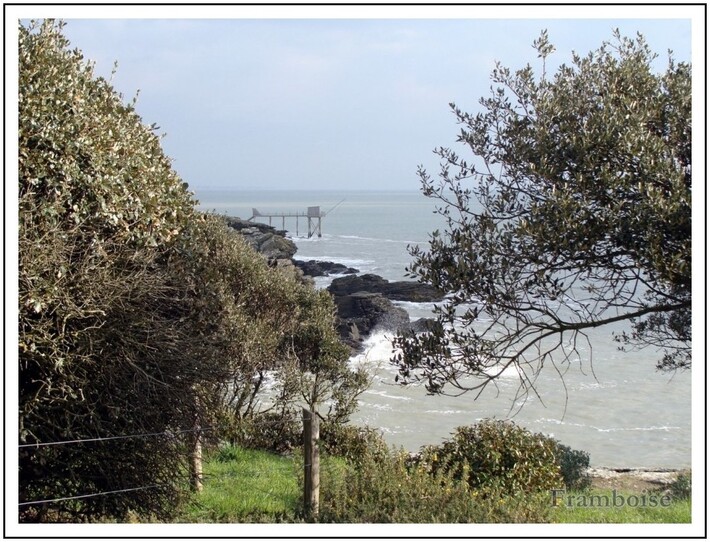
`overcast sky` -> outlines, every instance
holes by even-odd
[[[600,19],[406,19],[406,9],[395,19],[67,19],[66,36],[96,64],[96,74],[109,75],[115,60],[119,66],[112,82],[128,101],[140,90],[137,109],[146,124],[157,123],[166,135],[162,143],[177,172],[198,192],[211,188],[260,189],[419,189],[415,170],[420,163],[435,171],[438,161],[431,151],[438,146],[454,146],[458,130],[448,105],[451,101],[472,112],[478,107],[477,99],[488,93],[490,73],[496,59],[512,68],[540,64],[531,45],[544,28],[557,48],[553,62],[569,62],[572,49],[584,54],[611,37],[616,26],[626,35],[643,34],[665,63],[667,49],[672,49],[677,60],[691,60],[690,19],[615,19],[613,8],[598,6]],[[157,16],[173,17],[167,9]]]

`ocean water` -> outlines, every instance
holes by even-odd
[[[590,345],[580,345],[580,361],[568,370],[563,380],[554,368],[543,372],[536,385],[541,398],[531,397],[523,403],[517,396],[518,374],[503,374],[496,389],[490,387],[476,399],[471,392],[457,397],[428,395],[423,387],[395,384],[396,369],[387,362],[392,356],[390,337],[384,333],[377,333],[368,339],[363,353],[353,357],[351,364],[365,364],[373,376],[372,386],[360,397],[360,406],[352,421],[380,429],[389,443],[413,451],[426,444],[435,444],[450,436],[456,427],[475,423],[484,418],[509,419],[533,431],[548,434],[573,448],[589,451],[593,466],[685,468],[691,465],[691,372],[662,374],[655,370],[656,354],[652,351],[620,352],[611,337],[617,329],[600,328],[589,333]],[[306,238],[307,219],[274,218],[272,226],[287,229],[299,248],[296,258],[333,261],[357,268],[362,273],[375,273],[389,280],[406,279],[406,268],[411,259],[407,247],[416,244],[426,246],[429,233],[444,226],[442,219],[434,212],[434,203],[417,192],[222,191],[197,192],[202,209],[249,219],[253,207],[262,212],[304,212],[308,206],[318,206],[327,214],[322,220],[322,237]],[[399,303],[415,319],[431,315],[432,305],[423,303]],[[316,279],[317,287],[327,287],[331,278]],[[590,347],[593,354],[593,366],[587,361]]]

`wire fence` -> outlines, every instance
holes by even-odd
[[[162,437],[175,438],[192,433],[203,433],[217,430],[217,427],[203,427],[199,428],[185,429],[127,435],[121,435],[105,437],[97,437],[45,442],[28,443],[18,445],[18,449],[37,449],[46,447],[115,441],[139,438],[149,438]],[[19,507],[39,506],[69,501],[74,501],[110,495],[114,495],[159,488],[168,487],[175,484],[165,483],[148,485],[75,495],[40,499],[18,503]],[[223,473],[221,474],[201,474],[199,479],[245,478],[244,474]],[[260,421],[259,426],[280,425],[284,423],[279,420]],[[265,472],[256,472],[253,477],[261,477]],[[192,479],[192,476],[178,476],[176,478]]]
[[[127,435],[104,437],[98,437],[82,439],[76,439],[59,441],[22,444],[18,446],[20,449],[27,448],[36,448],[72,444],[108,441],[123,440],[135,438],[142,438],[163,436],[170,437],[176,437],[183,434],[199,432],[206,432],[215,429],[214,427],[206,427],[208,428],[190,429],[172,431],[168,431],[152,433],[146,433],[131,435]]]
[[[109,491],[100,492],[88,494],[65,497],[63,497],[31,501],[18,503],[19,506],[30,506],[54,503],[73,500],[77,500],[96,497],[100,496],[131,492],[168,486],[168,484],[158,484],[156,485],[152,485],[133,488],[129,488]]]

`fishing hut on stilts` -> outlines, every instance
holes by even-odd
[[[252,216],[247,221],[253,221],[257,218],[268,218],[270,227],[273,225],[271,221],[275,218],[281,218],[282,224],[282,230],[286,230],[286,218],[296,218],[296,237],[299,237],[299,218],[306,218],[307,222],[307,235],[309,239],[315,235],[322,238],[322,219],[344,202],[344,198],[326,212],[322,212],[319,206],[312,206],[308,207],[306,212],[261,212],[255,208],[252,208]]]
[[[252,217],[248,219],[251,221],[259,217],[268,218],[270,227],[274,218],[281,218],[282,222],[282,230],[286,230],[286,218],[296,218],[296,236],[299,237],[299,218],[306,218],[307,222],[307,234],[309,239],[315,235],[322,238],[322,219],[327,214],[320,211],[320,206],[312,206],[307,208],[307,212],[269,212],[263,213],[252,207]]]

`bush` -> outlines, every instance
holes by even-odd
[[[557,448],[557,461],[560,466],[561,472],[565,485],[568,490],[582,490],[588,488],[591,484],[591,477],[586,473],[590,465],[590,457],[588,452],[572,449],[568,446],[558,443]]]
[[[690,471],[685,472],[681,472],[677,477],[670,485],[669,490],[672,497],[679,500],[690,499],[692,495],[692,476]]]
[[[234,445],[257,450],[263,450],[282,454],[290,452],[302,444],[303,440],[303,431],[301,422],[291,410],[282,412],[275,412],[257,413],[250,417],[240,421],[227,434],[229,441]]]
[[[320,432],[320,449],[325,454],[340,457],[352,461],[357,461],[369,454],[387,454],[389,450],[382,436],[381,432],[373,428],[342,424],[331,422],[321,423]]]
[[[507,495],[498,488],[485,491],[473,491],[464,483],[459,482],[449,473],[440,472],[431,473],[422,465],[412,467],[409,454],[402,451],[388,450],[384,453],[380,448],[373,450],[369,449],[356,460],[347,462],[344,468],[322,469],[319,522],[349,523],[467,523],[542,522],[548,519],[549,508],[547,500],[534,496]]]
[[[70,50],[59,23],[47,19],[40,25],[19,26],[18,218],[19,296],[19,441],[24,444],[150,433],[191,427],[194,420],[193,386],[201,380],[193,361],[184,354],[188,338],[178,320],[185,315],[181,294],[166,262],[174,255],[175,243],[194,216],[194,201],[160,148],[160,139],[103,78],[97,78],[78,50]],[[22,507],[22,519],[41,521],[47,508],[58,518],[124,517],[130,510],[161,515],[173,508],[180,495],[174,483],[184,463],[185,448],[180,438],[143,438],[21,449],[19,456],[20,500],[24,502],[148,486],[146,490],[102,495],[89,499],[58,501],[40,509]]]
[[[348,351],[334,329],[334,305],[329,293],[316,291],[283,270],[274,269],[220,218],[196,211],[195,201],[161,149],[160,140],[104,78],[96,78],[79,50],[70,50],[60,22],[47,20],[19,28],[19,323],[19,442],[24,444],[149,435],[106,443],[98,440],[72,445],[21,448],[19,455],[19,495],[21,503],[99,493],[92,499],[59,500],[46,506],[23,508],[21,520],[42,521],[51,516],[79,520],[125,517],[130,512],[168,519],[183,496],[180,479],[190,469],[189,453],[196,440],[182,431],[217,425],[219,415],[227,411],[234,420],[253,417],[270,377],[278,379],[278,410],[308,396],[314,403],[330,401],[340,419],[348,415],[366,380],[347,366]],[[294,421],[279,414],[279,423],[259,425],[249,435],[271,450],[293,446]]]
[[[465,483],[473,490],[499,490],[507,494],[531,493],[562,487],[563,482],[560,467],[557,461],[557,441],[541,434],[534,434],[508,421],[485,420],[476,425],[458,428],[451,439],[438,446],[424,447],[416,460],[417,464],[433,474],[446,473]]]

